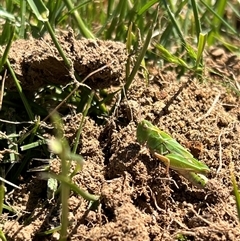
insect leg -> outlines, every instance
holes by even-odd
[[[170,160],[166,157],[158,153],[154,152],[154,156],[164,163],[166,167],[166,171],[167,175],[169,174],[170,162]]]

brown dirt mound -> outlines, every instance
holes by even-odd
[[[94,83],[88,80],[86,84],[95,89],[108,87],[112,85],[118,86],[123,79],[123,71],[127,55],[124,44],[117,42],[110,41],[92,40],[85,39],[77,40],[74,38],[71,32],[68,34],[64,34],[58,39],[66,56],[70,61],[72,66],[70,69],[67,68],[59,54],[51,39],[47,36],[43,39],[38,40],[34,39],[26,40],[18,40],[13,43],[9,55],[9,59],[12,66],[18,79],[21,83],[22,89],[30,91],[34,91],[49,84],[62,85],[66,85],[74,80],[74,71],[83,79],[89,74],[98,69],[104,66],[107,66],[101,71],[96,73],[91,79],[94,79]],[[6,81],[6,87],[11,90],[16,88],[12,77],[8,74]]]
[[[211,51],[205,60],[209,68],[202,83],[185,75],[179,82],[174,71],[152,67],[150,84],[146,86],[144,78],[136,77],[128,93],[126,100],[122,102],[105,126],[99,126],[88,117],[83,130],[79,151],[87,161],[84,169],[73,178],[76,184],[92,193],[101,195],[101,200],[97,211],[88,210],[88,203],[72,192],[69,202],[70,219],[69,236],[71,240],[197,240],[240,240],[240,231],[229,172],[229,163],[234,161],[238,181],[240,177],[240,113],[239,96],[229,88],[239,89],[240,80],[239,67],[240,59],[223,51],[217,54]],[[142,119],[149,119],[160,128],[169,133],[192,152],[196,158],[205,162],[210,168],[209,183],[205,189],[197,189],[172,170],[169,178],[166,174],[166,168],[147,152],[139,153],[141,148],[136,139],[136,125]],[[18,212],[18,218],[5,215],[3,230],[9,240],[44,240],[36,234],[60,224],[60,209],[55,200],[44,204],[46,198],[41,191],[36,192],[36,179],[31,178],[23,185],[21,191],[17,190],[7,196],[7,200]],[[66,84],[66,79],[62,76],[70,76],[50,42],[32,40],[15,42],[11,51],[11,62],[25,90],[35,90],[41,86],[46,79],[55,84]],[[60,41],[74,64],[74,69],[85,76],[102,65],[112,63],[104,74],[100,73],[92,83],[93,88],[100,88],[93,84],[101,81],[101,86],[110,86],[110,83],[119,84],[124,78],[124,63],[126,59],[126,53],[123,44],[111,42],[84,40],[77,41],[68,36]],[[66,138],[71,142],[76,134],[81,116],[77,115],[64,117]],[[21,42],[28,48],[30,54],[18,47]],[[56,233],[45,240],[55,240],[59,237]],[[13,85],[9,77],[7,87],[11,89]]]

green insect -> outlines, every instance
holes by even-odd
[[[167,168],[167,174],[170,168],[176,171],[188,180],[194,185],[202,189],[207,184],[208,180],[205,175],[210,172],[210,170],[207,165],[201,162],[194,158],[192,154],[188,151],[169,135],[163,131],[156,127],[147,120],[143,120],[138,124],[137,131],[137,139],[140,144],[145,144],[150,150],[153,155],[165,164]]]

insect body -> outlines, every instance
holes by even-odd
[[[194,158],[192,154],[188,151],[169,135],[163,131],[162,131],[148,121],[144,120],[138,124],[137,131],[137,139],[140,144],[146,144],[146,145],[154,155],[157,158],[165,164],[168,172],[170,168],[176,171],[183,176],[188,180],[194,185],[200,188],[202,188],[206,185],[208,180],[205,174],[211,172],[207,165],[201,162]]]

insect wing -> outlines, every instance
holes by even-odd
[[[192,154],[186,150],[183,146],[174,139],[173,140],[172,136],[163,131],[162,131],[158,128],[150,123],[151,122],[143,121],[142,122],[146,129],[148,128],[148,134],[149,136],[158,135],[159,139],[158,141],[159,145],[164,145],[165,147],[165,149],[167,149],[169,153],[176,153],[185,157],[186,158],[193,158]],[[158,153],[161,154],[166,154],[164,153]]]
[[[171,153],[175,153],[185,157],[186,158],[193,158],[192,154],[185,149],[185,148],[169,135],[162,131],[160,131],[160,134],[164,144],[166,148]]]
[[[194,158],[188,159],[176,153],[174,154],[171,153],[164,156],[170,160],[170,168],[175,170],[178,171],[190,171],[203,174],[210,172],[210,170],[207,165],[201,162],[200,162]]]

